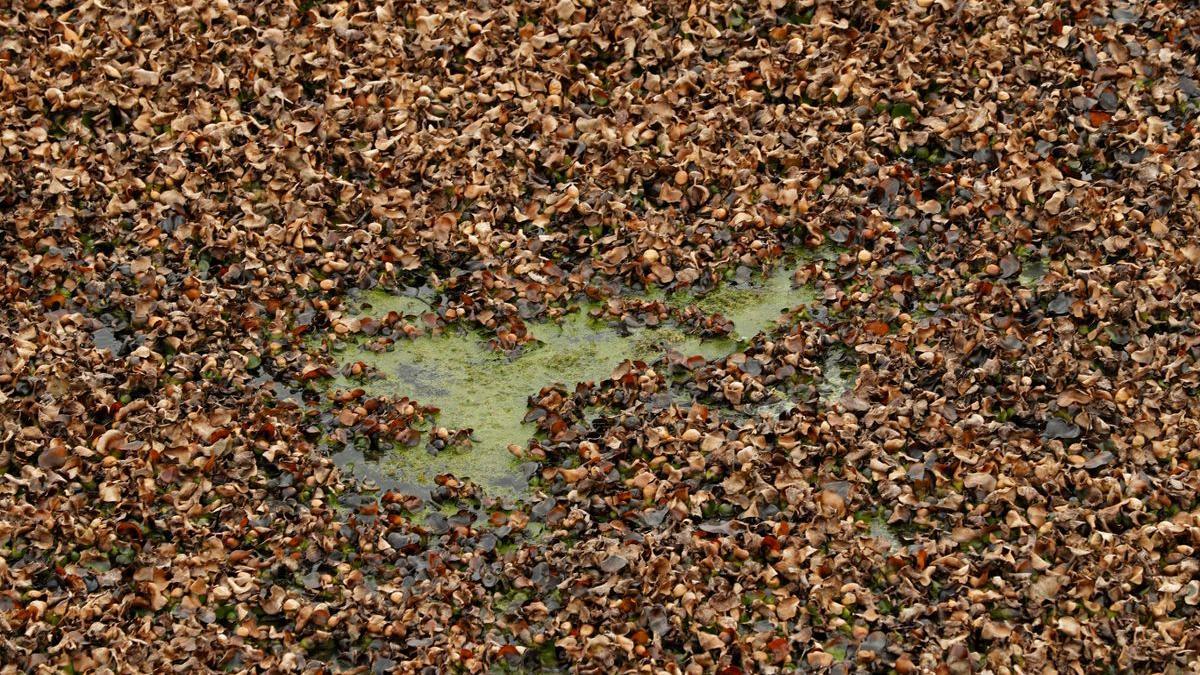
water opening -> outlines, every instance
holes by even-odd
[[[387,448],[373,453],[351,444],[334,453],[334,459],[342,466],[385,487],[398,487],[421,493],[442,473],[473,480],[493,495],[519,496],[525,490],[529,469],[508,449],[512,444],[524,448],[534,434],[534,425],[525,421],[529,397],[548,385],[560,384],[572,389],[576,383],[601,381],[610,377],[615,367],[627,360],[655,361],[671,350],[683,356],[698,355],[710,360],[728,355],[755,335],[774,326],[781,313],[815,301],[815,290],[793,284],[795,265],[780,265],[769,274],[748,276],[699,296],[681,291],[661,299],[678,308],[693,305],[707,314],[721,314],[733,324],[733,336],[705,339],[673,325],[633,328],[610,324],[588,316],[593,304],[559,318],[526,323],[536,341],[513,356],[492,350],[480,333],[452,326],[438,334],[400,340],[386,351],[371,351],[365,339],[343,343],[335,353],[339,368],[360,361],[380,376],[359,380],[339,374],[328,384],[335,391],[362,387],[370,396],[404,396],[439,409],[435,423],[450,429],[470,429],[470,443],[448,447],[435,454],[425,447]],[[390,311],[413,317],[432,310],[432,294],[426,289],[395,294],[374,292],[364,298],[371,308],[364,313],[378,317]]]

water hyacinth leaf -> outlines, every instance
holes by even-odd
[[[1077,425],[1058,417],[1052,417],[1046,423],[1043,436],[1048,439],[1066,439],[1068,440],[1078,438],[1081,434],[1081,430]]]

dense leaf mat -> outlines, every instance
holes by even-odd
[[[1200,278],[1197,3],[944,0],[474,3],[10,0],[0,8],[0,661],[6,671],[567,671],[1194,672],[1200,669],[1199,379]],[[796,272],[818,297],[728,359],[615,362],[611,378],[529,392],[540,438],[517,452],[530,464],[527,501],[496,500],[462,477],[442,476],[428,497],[367,489],[329,459],[339,444],[362,443],[383,452],[437,452],[464,434],[438,425],[428,403],[325,388],[337,367],[328,347],[356,336],[387,344],[462,325],[485,332],[500,352],[529,347],[526,323],[599,299],[613,324],[667,321],[716,334],[729,330],[721,316],[622,299],[621,289],[704,290],[773,265],[794,248],[834,250]],[[361,319],[349,303],[370,288],[427,288],[430,312]],[[837,363],[851,390],[838,397],[821,392]]]

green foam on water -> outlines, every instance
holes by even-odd
[[[520,495],[519,462],[508,450],[509,444],[525,447],[535,431],[532,424],[523,423],[529,397],[548,385],[560,384],[572,389],[576,383],[604,381],[624,360],[654,361],[670,349],[685,356],[699,355],[711,360],[731,353],[743,341],[772,326],[782,312],[814,300],[813,289],[792,287],[792,269],[782,266],[770,274],[742,287],[723,287],[698,298],[677,294],[667,300],[678,307],[693,302],[706,312],[719,312],[734,323],[734,338],[702,339],[671,327],[623,329],[590,318],[585,310],[569,313],[558,321],[548,320],[526,324],[537,341],[512,357],[492,350],[479,333],[450,327],[445,332],[397,342],[390,351],[375,352],[353,343],[336,355],[340,365],[360,360],[383,375],[359,384],[337,376],[331,385],[335,388],[363,387],[370,395],[405,396],[439,409],[437,424],[451,429],[472,429],[470,447],[452,447],[433,455],[421,446],[386,452],[371,472],[394,477],[405,483],[429,485],[436,475],[447,473],[474,480],[492,494]],[[410,316],[428,311],[429,305],[414,297],[372,293],[364,296],[371,316],[381,316],[392,310]]]
[[[431,293],[414,292],[396,293],[380,289],[364,292],[354,305],[360,313],[378,317],[382,317],[393,311],[402,316],[417,316],[433,310]]]

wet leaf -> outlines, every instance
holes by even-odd
[[[1081,430],[1077,425],[1057,417],[1053,417],[1047,421],[1043,435],[1047,439],[1074,439],[1080,436]]]

